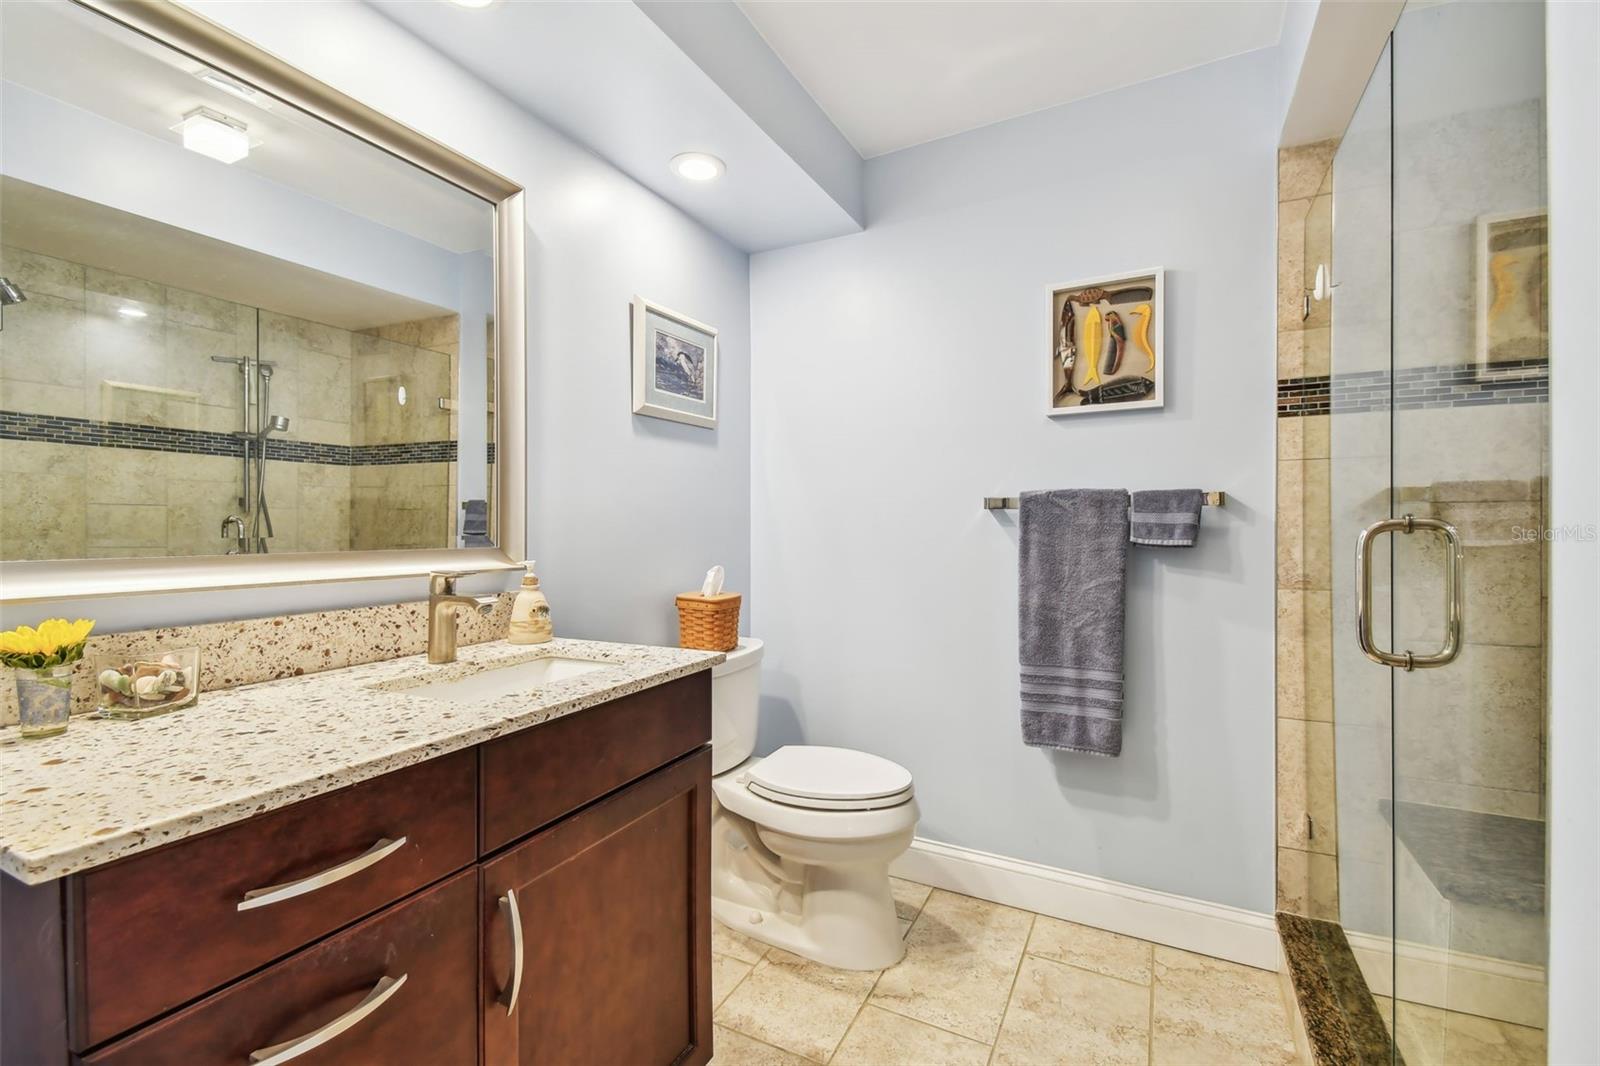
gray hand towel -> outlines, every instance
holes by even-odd
[[[1131,495],[1131,522],[1130,541],[1139,545],[1183,547],[1193,546],[1197,538],[1204,498],[1204,491],[1197,489],[1135,491]]]
[[[1022,494],[1020,502],[1019,586],[1019,636],[1022,732],[1025,744],[1110,756],[1120,754],[1123,687],[1124,600],[1129,526],[1129,495],[1124,490],[1062,490]]]
[[[461,528],[461,543],[463,547],[492,546],[493,541],[487,529],[488,512],[487,499],[469,499],[461,503],[463,512]]]

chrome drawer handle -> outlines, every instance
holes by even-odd
[[[514,1014],[517,1005],[522,977],[524,961],[524,950],[523,933],[519,910],[514,889],[508,889],[507,895],[499,897],[499,907],[502,912],[508,914],[512,938],[513,963],[510,983],[502,993],[499,1000],[506,1008],[509,1016]]]
[[[376,864],[406,845],[407,837],[403,836],[395,840],[381,839],[365,852],[347,861],[305,878],[274,886],[250,890],[237,905],[237,911],[244,911],[276,903],[308,893],[338,882]]]
[[[1407,514],[1399,519],[1382,520],[1364,529],[1358,536],[1356,555],[1356,620],[1358,644],[1368,658],[1381,665],[1412,671],[1417,668],[1438,667],[1452,662],[1458,655],[1462,644],[1464,547],[1457,529],[1444,521]],[[1445,633],[1443,645],[1436,653],[1420,654],[1407,650],[1398,654],[1378,647],[1373,630],[1372,602],[1373,598],[1371,546],[1377,535],[1398,532],[1408,535],[1418,530],[1427,530],[1440,533],[1446,541],[1445,569]]]
[[[396,978],[383,976],[364,999],[349,1011],[313,1031],[287,1041],[251,1052],[248,1061],[255,1066],[278,1066],[327,1043],[359,1023],[378,1009],[402,987],[408,978],[408,973]]]

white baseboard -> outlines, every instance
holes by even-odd
[[[1391,943],[1387,937],[1348,931],[1344,934],[1374,996],[1393,997],[1398,974],[1399,999],[1541,1029],[1545,1027],[1547,993],[1545,968],[1410,942]]]
[[[1190,951],[1273,971],[1280,968],[1281,951],[1275,921],[1270,915],[1153,890],[934,841],[917,838],[907,853],[894,863],[890,873],[905,879]]]

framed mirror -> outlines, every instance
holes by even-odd
[[[0,601],[393,577],[444,569],[512,569],[524,553],[525,376],[522,188],[344,95],[168,0],[47,0],[0,6]]]

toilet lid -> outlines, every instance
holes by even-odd
[[[889,806],[906,801],[912,794],[912,777],[908,770],[887,759],[854,750],[821,746],[785,746],[763,759],[747,773],[749,790],[770,799],[791,805],[821,809],[862,809]]]

